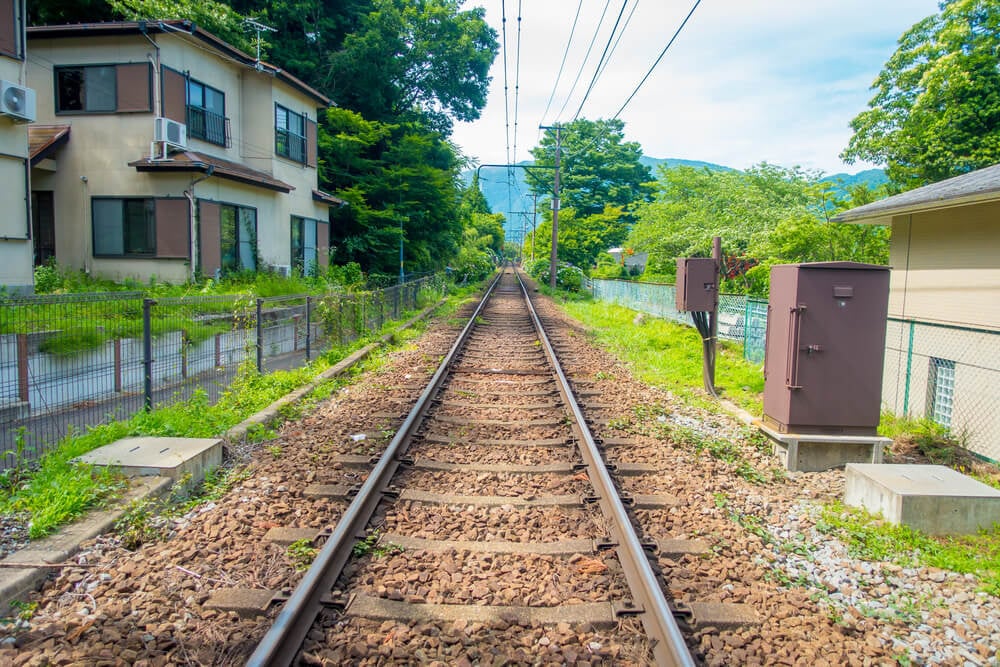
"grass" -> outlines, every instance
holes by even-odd
[[[646,317],[640,325],[634,324],[636,312],[620,306],[603,302],[582,299],[562,302],[562,306],[567,313],[590,328],[596,341],[631,366],[632,372],[646,383],[665,388],[689,403],[700,407],[714,409],[712,401],[702,388],[702,347],[700,338],[695,329],[657,318]],[[716,371],[716,386],[719,394],[753,414],[759,414],[762,409],[763,376],[758,366],[743,360],[741,351],[734,345],[723,341],[719,347]]]
[[[904,567],[929,566],[964,574],[972,574],[978,578],[982,590],[994,596],[1000,596],[1000,524],[995,524],[992,530],[982,531],[975,535],[951,536],[931,536],[904,525],[892,524],[859,508],[849,507],[837,500],[823,506],[816,528],[821,532],[836,537],[846,544],[851,556],[871,561],[887,561]]]
[[[0,515],[20,515],[26,513],[30,518],[29,537],[37,539],[78,518],[89,509],[116,499],[126,488],[127,480],[111,469],[72,462],[75,457],[124,437],[139,436],[215,437],[286,394],[314,380],[319,373],[382,334],[377,331],[369,336],[329,351],[309,364],[297,369],[260,375],[251,367],[244,367],[217,402],[211,405],[204,391],[198,390],[189,399],[136,414],[129,419],[93,426],[83,433],[71,432],[39,460],[37,467],[30,469],[21,468],[0,478]],[[309,406],[328,397],[363,371],[377,367],[382,354],[376,354],[340,378],[323,381],[295,407],[282,412],[285,417],[296,417]],[[227,472],[208,477],[197,494],[184,501],[182,507],[221,495],[238,476],[238,472]],[[121,529],[136,545],[147,539],[148,507],[134,507],[129,510]],[[449,296],[444,311],[454,312],[474,288],[467,288]],[[419,325],[404,332],[397,332],[393,339],[399,344],[417,335],[423,326]],[[257,441],[274,436],[272,428],[261,426],[247,435]],[[281,456],[279,447],[268,450],[275,457]],[[429,295],[424,295],[424,301],[436,301]],[[401,321],[411,316],[411,312],[402,314]],[[386,322],[383,332],[395,324]]]

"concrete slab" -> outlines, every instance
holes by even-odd
[[[211,438],[135,437],[122,439],[78,457],[79,461],[99,466],[112,466],[122,469],[127,476],[167,476],[175,482],[181,481],[189,475],[191,485],[202,481],[208,471],[222,464],[222,440]]]
[[[906,525],[929,534],[971,534],[1000,522],[1000,491],[949,468],[937,465],[915,465],[893,464],[879,465],[847,464],[846,469],[845,503],[880,514],[891,523]]]
[[[878,436],[835,435],[817,434],[782,433],[772,428],[761,420],[751,422],[773,443],[773,452],[788,471],[818,472],[840,467],[853,463],[882,464],[884,447],[890,444],[892,439]]]

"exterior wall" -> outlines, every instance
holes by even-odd
[[[1000,202],[898,217],[893,220],[890,259],[892,270],[889,310],[890,316],[924,321],[1000,330]]]
[[[1000,398],[1000,201],[893,218],[890,263],[892,267],[883,390],[883,406],[894,413],[929,418],[932,406],[931,369],[935,359],[955,364],[951,430],[970,450],[994,460],[1000,460],[1000,411],[995,410]]]
[[[274,101],[299,111],[312,110],[308,117],[315,119],[316,101],[270,75],[223,59],[203,45],[193,43],[186,37],[169,33],[150,35],[160,47],[160,65],[179,72],[189,72],[192,79],[225,93],[225,114],[230,120],[231,147],[188,137],[189,150],[236,162],[278,178],[296,188],[288,194],[214,177],[202,181],[203,173],[138,172],[127,163],[149,156],[153,132],[153,118],[161,112],[160,92],[154,93],[153,111],[136,113],[92,113],[56,114],[54,65],[150,63],[156,54],[152,44],[142,36],[33,39],[30,45],[33,54],[29,77],[38,94],[39,122],[72,125],[70,140],[55,156],[56,171],[36,170],[36,190],[53,190],[56,221],[56,255],[60,264],[117,279],[132,277],[145,281],[154,276],[172,282],[186,281],[191,275],[190,259],[94,258],[92,244],[91,198],[102,196],[182,197],[193,188],[195,198],[257,208],[258,250],[263,262],[274,265],[290,265],[290,221],[292,214],[327,221],[329,208],[312,200],[312,190],[317,184],[317,170],[274,155]],[[160,77],[154,75],[154,88],[159,87]]]
[[[31,292],[33,288],[33,251],[30,232],[28,175],[25,166],[28,155],[28,125],[0,115],[0,183],[4,184],[2,189],[4,206],[3,214],[0,218],[0,286],[4,286],[10,292]],[[0,79],[25,84],[21,74],[22,60],[0,53]],[[20,11],[21,3],[15,1],[15,7]]]

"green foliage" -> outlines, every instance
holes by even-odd
[[[215,0],[106,0],[116,16],[129,20],[188,19],[200,27],[218,36],[237,47],[247,52],[254,52],[256,48],[247,33],[241,30],[243,17],[232,8],[229,4]],[[266,55],[268,44],[262,43],[262,55]]]
[[[700,338],[693,328],[654,318],[646,318],[640,326],[634,323],[636,313],[623,307],[597,301],[565,303],[564,308],[571,316],[584,323],[593,333],[595,340],[629,365],[637,377],[648,383],[666,388],[679,397],[695,405],[709,405],[702,388],[702,347]],[[719,347],[717,362],[717,387],[723,396],[753,413],[759,413],[762,407],[763,378],[759,367],[744,361],[740,350],[723,342]]]
[[[854,134],[841,157],[848,162],[858,159],[886,165],[889,178],[905,188],[916,187],[1000,162],[1000,70],[997,66],[997,54],[1000,47],[1000,0],[944,0],[941,11],[918,22],[900,37],[897,49],[884,66],[872,87],[875,92],[866,109],[851,121]]]
[[[133,501],[116,522],[114,528],[121,540],[123,548],[134,551],[146,543],[160,540],[163,535],[162,527],[154,521],[156,514],[156,502],[146,499]]]
[[[637,221],[627,241],[629,246],[650,253],[645,276],[668,282],[673,281],[677,257],[710,256],[712,238],[717,235],[722,237],[726,255],[753,258],[761,264],[723,286],[725,290],[766,295],[769,265],[778,263],[841,260],[886,263],[888,259],[888,230],[882,227],[835,224],[828,222],[833,213],[858,202],[835,200],[831,183],[817,183],[817,175],[794,169],[786,169],[764,163],[742,172],[679,167],[660,170],[653,201],[639,205],[635,213]],[[861,204],[875,195],[861,185],[851,191]]]
[[[307,570],[311,565],[319,551],[312,543],[312,541],[307,539],[302,539],[292,543],[287,547],[286,552],[288,558],[295,570],[300,572]]]
[[[891,524],[860,509],[845,506],[838,500],[824,506],[816,526],[818,531],[835,536],[844,541],[853,557],[876,561],[888,561],[904,566],[924,565],[976,576],[980,580],[983,590],[995,596],[1000,596],[1000,525],[975,535],[940,537],[927,535],[903,525]]]
[[[377,558],[402,552],[404,548],[399,545],[390,542],[385,544],[379,544],[381,534],[379,530],[375,529],[369,531],[367,535],[356,543],[352,549],[352,554],[356,557],[361,557],[370,554]]]
[[[584,275],[581,269],[566,262],[558,262],[556,273],[556,288],[570,292],[579,292],[583,289]],[[527,266],[526,271],[540,283],[546,286],[550,284],[551,268],[550,259],[537,259],[534,263]]]
[[[650,169],[641,163],[642,150],[638,142],[624,142],[624,122],[618,119],[596,120],[578,119],[562,127],[560,131],[561,154],[560,173],[560,196],[562,208],[573,208],[579,216],[584,217],[602,213],[608,207],[617,207],[619,211],[647,198],[649,193],[646,183],[651,179]],[[537,146],[531,150],[537,167],[553,167],[555,162],[556,133],[554,129],[548,129]],[[552,170],[533,169],[528,171],[527,177],[533,192],[539,195],[541,201],[552,196]],[[612,229],[608,233],[624,237],[622,229]],[[618,225],[627,227],[629,219],[617,219]]]
[[[459,0],[427,0],[418,4],[401,0],[372,0],[369,10],[361,16],[356,30],[346,36],[341,46],[329,58],[329,92],[338,104],[374,121],[426,119],[430,127],[449,133],[452,118],[464,121],[475,120],[485,105],[489,82],[489,69],[499,49],[495,33],[484,20],[485,10],[478,7],[462,11]]]

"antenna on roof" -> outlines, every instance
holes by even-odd
[[[261,32],[277,32],[277,29],[264,24],[252,17],[247,17],[243,19],[242,26],[244,30],[253,30],[256,34],[255,40],[256,50],[256,56],[255,67],[258,71],[262,70],[260,55],[261,41]]]

